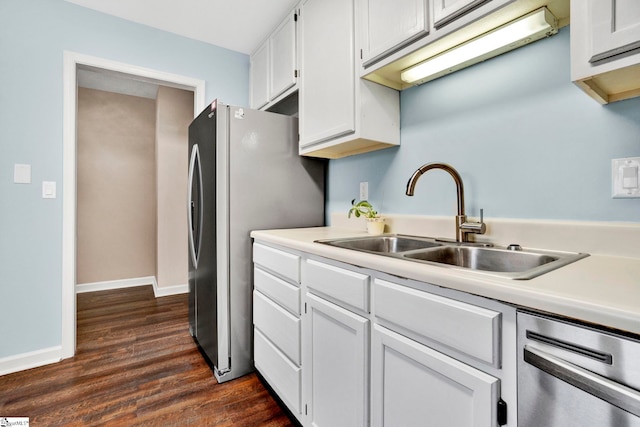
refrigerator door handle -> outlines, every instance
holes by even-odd
[[[199,257],[202,228],[203,191],[202,186],[203,182],[200,164],[200,158],[198,144],[194,144],[190,157],[189,168],[189,180],[188,189],[189,199],[188,203],[189,239],[190,253],[194,267],[197,267]],[[194,200],[193,188],[194,184],[194,179],[198,179],[196,186],[197,189],[196,200]],[[197,219],[193,218],[197,213]]]

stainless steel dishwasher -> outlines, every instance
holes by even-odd
[[[635,336],[626,336],[559,319],[526,312],[517,312],[518,340],[518,427],[640,427],[640,340]]]

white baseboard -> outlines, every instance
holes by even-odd
[[[37,367],[59,362],[62,358],[61,356],[62,350],[62,346],[57,346],[30,352],[11,356],[0,359],[0,376]]]
[[[152,285],[154,288],[154,293],[157,286],[157,284],[155,276],[148,276],[144,277],[134,278],[116,280],[87,283],[76,285],[76,293],[80,293],[100,291],[118,289],[141,286],[148,285]]]
[[[156,281],[154,281],[154,294],[156,298],[159,297],[188,293],[189,289],[188,284],[185,284],[170,286],[159,287]]]
[[[82,293],[126,288],[149,285],[153,286],[155,298],[178,294],[188,293],[189,289],[188,284],[184,284],[164,287],[158,287],[157,281],[154,275],[145,277],[108,281],[79,284],[76,285],[76,293]],[[0,358],[0,376],[49,364],[56,363],[62,360],[62,346],[57,346],[30,352],[11,356],[4,358]]]
[[[144,277],[107,281],[79,284],[76,285],[76,293],[80,293],[119,289],[148,285],[152,285],[155,297],[160,297],[179,294],[188,293],[189,289],[187,284],[159,287],[155,276],[148,276]]]

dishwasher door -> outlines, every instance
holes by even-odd
[[[624,336],[558,319],[525,312],[517,312],[518,338],[518,427],[640,427],[640,341],[638,337]]]

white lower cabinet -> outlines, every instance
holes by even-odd
[[[369,320],[314,295],[307,294],[304,318],[303,347],[304,351],[303,382],[303,397],[306,407],[308,425],[323,427],[348,427],[368,425],[368,388]]]
[[[374,325],[372,336],[371,386],[372,392],[372,426],[416,426],[421,425],[459,427],[491,427],[496,425],[496,417],[495,410],[499,396],[499,380],[491,376],[428,347],[378,325]]]
[[[293,363],[263,334],[256,328],[254,331],[254,358],[256,368],[263,376],[296,417],[300,418],[301,412],[301,368]]]
[[[254,340],[254,363],[256,368],[298,420],[302,422],[302,385],[300,297],[300,256],[283,250],[256,243],[253,247],[254,277],[253,308]]]
[[[331,427],[348,426],[419,426],[476,427],[517,426],[516,341],[515,308],[495,301],[321,258],[304,253],[266,246],[258,243],[254,247],[254,282],[255,366],[303,426]]]

